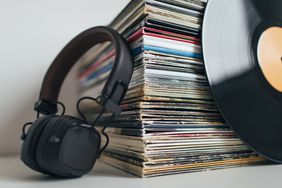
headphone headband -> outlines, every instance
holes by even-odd
[[[133,60],[130,49],[124,38],[116,31],[108,27],[94,27],[83,32],[77,36],[67,44],[65,48],[60,52],[51,65],[48,70],[43,81],[39,98],[39,101],[35,103],[34,110],[45,115],[48,115],[57,113],[57,104],[59,93],[65,78],[75,64],[90,48],[100,43],[109,41],[113,43],[116,53],[113,67],[109,77],[101,93],[100,102],[103,106],[114,109],[114,106],[119,104],[123,98],[128,86],[129,85],[133,70]]]

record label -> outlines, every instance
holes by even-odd
[[[266,79],[272,87],[281,92],[282,92],[282,28],[280,27],[270,27],[262,33],[258,43],[258,47],[257,51],[258,59],[259,64]]]

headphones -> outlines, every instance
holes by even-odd
[[[70,178],[79,177],[91,171],[97,159],[108,144],[108,136],[103,133],[107,138],[107,142],[102,150],[100,150],[101,141],[101,137],[98,131],[94,128],[95,124],[89,124],[78,107],[80,102],[87,97],[82,99],[77,103],[78,111],[83,120],[74,117],[63,115],[56,115],[58,108],[58,103],[64,107],[63,103],[58,102],[58,97],[63,81],[76,62],[92,47],[100,43],[109,41],[113,43],[116,54],[113,67],[100,96],[96,99],[88,97],[94,100],[103,107],[102,113],[107,112],[111,112],[113,117],[117,116],[121,111],[119,105],[123,98],[127,90],[133,71],[133,59],[130,48],[124,38],[116,31],[107,27],[94,27],[83,32],[74,38],[59,54],[55,59],[49,68],[45,76],[41,89],[39,101],[35,103],[34,110],[38,113],[37,118],[33,123],[28,123],[23,126],[23,131],[22,138],[23,142],[21,150],[21,159],[27,166],[36,171],[45,174],[65,178]],[[27,125],[31,125],[27,131],[26,130]]]

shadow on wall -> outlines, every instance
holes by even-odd
[[[23,98],[20,100],[25,101],[20,103],[22,105],[14,107],[13,112],[13,116],[6,117],[4,124],[1,124],[0,139],[0,154],[10,155],[19,153],[21,145],[20,137],[22,132],[22,126],[27,122],[34,121],[37,113],[33,111],[33,104],[37,101],[41,85],[33,86],[28,89],[34,88],[29,98]],[[75,115],[76,113],[75,105],[77,100],[78,86],[76,77],[78,69],[78,66],[76,66],[67,77],[61,91],[60,100],[62,102],[66,105],[66,114],[71,115]]]

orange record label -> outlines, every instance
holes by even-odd
[[[282,28],[280,27],[271,27],[269,28],[263,32],[259,40],[258,47],[258,60],[263,73],[268,82],[277,90],[281,92],[282,92]]]

